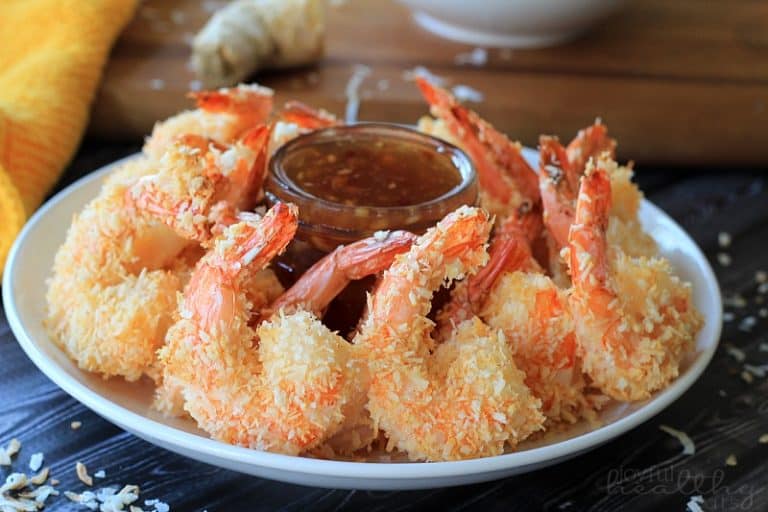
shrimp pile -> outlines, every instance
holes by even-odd
[[[145,377],[155,384],[154,407],[168,416],[187,416],[214,439],[255,449],[326,458],[363,458],[384,450],[415,461],[446,461],[498,455],[514,449],[528,438],[584,420],[598,424],[598,411],[611,401],[644,400],[676,378],[703,322],[693,303],[691,286],[677,277],[640,221],[642,194],[632,180],[632,168],[615,162],[616,143],[599,119],[564,146],[556,136],[541,136],[537,170],[522,157],[521,147],[439,87],[419,78],[416,82],[435,118],[421,118],[419,128],[465,149],[478,172],[480,206],[463,205],[423,232],[383,231],[329,252],[285,289],[276,272],[276,258],[299,236],[297,207],[279,202],[265,209],[263,187],[270,157],[281,145],[299,135],[340,124],[334,114],[292,101],[275,110],[272,90],[253,84],[191,94],[198,107],[156,124],[140,156],[120,166],[105,181],[97,197],[75,216],[55,259],[48,283],[46,326],[53,340],[84,370],[132,381]],[[326,310],[353,280],[374,279],[363,313],[349,333],[335,332],[323,323]],[[442,288],[449,299],[433,300]]]

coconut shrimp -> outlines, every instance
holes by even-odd
[[[369,409],[374,422],[388,435],[388,449],[396,448],[405,451],[412,460],[453,460],[501,454],[506,444],[514,445],[542,427],[543,417],[539,410],[539,403],[524,384],[524,374],[516,368],[502,332],[491,329],[475,317],[458,325],[452,336],[431,351],[433,344],[430,333],[433,323],[427,318],[433,293],[442,283],[453,281],[475,270],[487,260],[484,247],[490,228],[489,218],[481,209],[463,207],[449,215],[416,241],[408,253],[399,256],[385,273],[369,301],[369,311],[354,342],[367,352],[370,374]]]
[[[250,129],[265,122],[271,113],[273,104],[273,90],[254,84],[249,85],[241,84],[235,87],[209,91],[192,92],[188,95],[196,101],[197,109],[182,112],[164,121],[156,123],[143,149],[144,153],[153,158],[161,157],[172,140],[181,135],[192,134],[199,135],[217,142],[226,144],[234,142]]]
[[[618,166],[612,159],[611,153],[616,143],[611,139],[595,137],[595,133],[605,133],[604,125],[597,124],[581,132],[566,150],[555,137],[541,136],[540,141],[540,186],[549,255],[549,270],[560,287],[568,287],[570,282],[565,263],[559,252],[568,245],[568,235],[575,213],[575,203],[581,177],[584,172],[580,159],[573,160],[574,147],[579,148],[576,154],[580,157],[589,157],[591,162],[599,158],[594,152],[607,147],[609,153],[602,153],[603,165],[610,175],[612,186],[612,205],[608,230],[609,243],[621,247],[629,255],[650,257],[658,253],[654,239],[643,230],[638,215],[642,194],[631,180],[632,174],[631,168]],[[585,132],[593,135],[588,137]]]
[[[199,243],[209,239],[216,222],[234,213],[221,213],[244,205],[243,196],[248,194],[256,180],[252,177],[259,164],[257,147],[261,146],[262,159],[268,134],[261,133],[251,147],[236,145],[230,149],[215,150],[200,136],[185,136],[173,142],[159,160],[142,158],[110,176],[99,195],[73,221],[64,244],[58,249],[47,296],[49,311],[48,326],[53,337],[83,369],[101,373],[106,377],[118,375],[134,381],[144,374],[158,380],[156,354],[172,321],[176,298],[199,255]]]
[[[594,410],[599,404],[597,397],[586,393],[586,386],[576,353],[574,321],[571,315],[566,291],[560,288],[548,277],[533,256],[530,243],[541,233],[541,219],[538,211],[524,210],[509,217],[497,228],[491,248],[488,264],[467,280],[466,292],[458,287],[454,290],[451,301],[440,315],[439,322],[456,323],[455,317],[465,315],[467,310],[477,313],[490,327],[503,330],[510,347],[515,364],[526,374],[525,383],[534,395],[542,401],[542,411],[549,421],[572,423],[583,417],[594,418]]]
[[[234,444],[291,454],[301,453],[318,445],[341,428],[354,391],[355,378],[350,346],[344,339],[328,330],[308,308],[322,310],[333,297],[316,271],[303,278],[269,309],[265,319],[254,329],[253,317],[268,305],[255,303],[247,288],[253,285],[248,276],[263,269],[292,239],[298,223],[296,208],[278,203],[261,219],[253,215],[240,214],[240,222],[227,228],[215,241],[213,249],[198,263],[180,306],[180,318],[168,333],[166,346],[160,352],[164,364],[164,386],[181,391],[186,409],[202,428],[216,438]],[[407,248],[407,242],[396,236],[382,243],[368,240],[338,251],[319,264],[319,268],[333,271],[332,288],[337,294],[351,278],[389,263],[395,254]],[[325,296],[304,301],[310,290]],[[357,268],[353,256],[357,257],[362,268]],[[355,266],[354,273],[346,265]]]
[[[501,217],[505,216],[525,202],[536,204],[539,200],[538,180],[535,173],[522,156],[520,144],[511,142],[505,135],[499,132],[474,112],[464,107],[447,91],[432,84],[424,78],[417,78],[416,82],[425,98],[431,107],[431,113],[440,120],[452,136],[452,140],[469,154],[477,170],[481,189],[481,204],[488,211]],[[430,123],[421,123],[422,128],[435,127]]]
[[[607,233],[611,208],[611,182],[607,170],[599,164],[595,167],[588,166],[582,181],[576,207],[575,220],[569,234],[569,262],[573,285],[570,302],[574,317],[579,319],[576,325],[577,346],[583,358],[583,367],[595,386],[616,399],[626,401],[645,399],[677,377],[681,358],[692,346],[696,335],[702,324],[702,317],[693,305],[690,285],[673,275],[669,262],[662,258],[633,257],[624,252],[621,247],[610,244]]]
[[[156,377],[155,352],[162,344],[165,333],[171,322],[177,293],[181,288],[186,264],[181,256],[190,243],[158,220],[142,215],[125,202],[126,193],[138,179],[155,171],[153,164],[146,159],[140,159],[126,164],[108,178],[97,198],[90,202],[73,220],[64,242],[55,255],[52,276],[48,282],[47,300],[48,314],[46,325],[53,339],[82,369],[101,373],[104,377],[122,376],[129,380],[136,380],[144,373]]]
[[[261,312],[264,319],[279,311],[287,315],[300,310],[306,311],[318,318],[322,318],[323,313],[332,300],[352,281],[382,272],[390,266],[395,256],[408,250],[417,236],[405,231],[377,232],[374,236],[345,246],[341,246],[319,261],[300,277],[294,285],[266,309]],[[365,353],[358,345],[350,346],[350,379],[352,391],[348,402],[343,410],[344,420],[337,433],[324,444],[323,449],[335,455],[352,453],[371,444],[379,435],[365,407],[367,403],[368,377]]]
[[[144,211],[160,217],[175,231],[188,239],[205,242],[218,225],[224,225],[234,222],[236,211],[250,209],[255,205],[266,172],[267,148],[271,129],[262,125],[249,130],[242,139],[230,146],[218,144],[198,135],[184,135],[172,142],[158,164],[156,172],[139,180],[130,190],[128,199]]]

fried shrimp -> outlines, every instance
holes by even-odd
[[[541,217],[539,211],[523,209],[508,217],[495,230],[488,263],[474,275],[454,288],[451,299],[438,316],[438,325],[442,325],[441,332],[472,314],[476,314],[492,328],[501,329],[505,335],[517,367],[526,374],[525,383],[534,395],[542,401],[542,411],[550,423],[555,422],[573,423],[583,417],[594,418],[594,410],[599,404],[598,397],[586,393],[586,386],[575,349],[574,320],[571,315],[566,291],[560,288],[548,277],[533,256],[530,243],[541,233]]]
[[[164,121],[156,123],[143,149],[144,153],[154,158],[161,157],[170,142],[180,135],[192,134],[199,135],[217,142],[226,144],[234,142],[250,129],[265,122],[271,113],[273,104],[273,90],[255,84],[247,85],[242,84],[235,87],[210,91],[192,92],[188,95],[197,101],[197,109],[182,112]]]
[[[654,256],[658,252],[655,242],[643,229],[638,217],[642,194],[632,180],[632,168],[617,165],[612,157],[616,145],[614,139],[607,138],[605,125],[597,123],[581,132],[565,149],[555,137],[541,136],[540,141],[540,188],[544,212],[544,221],[551,236],[550,253],[550,266],[557,272],[555,261],[559,256],[559,251],[568,245],[568,233],[573,220],[579,184],[586,162],[600,158],[605,161],[603,165],[611,179],[612,203],[608,232],[609,244],[622,246],[624,251],[633,256]]]
[[[447,91],[432,84],[424,78],[417,78],[416,82],[430,107],[431,113],[444,123],[438,127],[447,129],[456,143],[469,154],[477,170],[481,191],[481,205],[492,214],[504,217],[525,202],[533,204],[539,201],[538,181],[535,173],[522,156],[520,144],[512,142],[474,112],[464,107]],[[427,129],[436,125],[421,122],[421,127]]]
[[[230,148],[215,148],[199,136],[184,136],[173,142],[159,160],[143,158],[126,166],[109,177],[99,195],[74,219],[64,243],[57,252],[47,297],[49,313],[48,326],[53,337],[83,369],[101,373],[106,377],[119,375],[134,381],[144,374],[158,380],[156,352],[162,345],[167,328],[171,325],[176,299],[196,260],[199,243],[209,239],[216,223],[234,215],[234,210],[250,201],[249,194],[257,180],[253,176],[263,163],[267,134],[261,131]]]
[[[46,296],[48,308],[47,327],[53,339],[82,369],[101,373],[104,377],[121,376],[134,381],[146,373],[156,378],[155,352],[162,344],[166,330],[172,322],[172,313],[183,282],[177,271],[183,271],[184,261],[177,258],[190,243],[157,220],[143,215],[126,204],[126,193],[140,178],[154,172],[154,165],[146,159],[140,159],[126,164],[108,178],[97,198],[87,204],[81,213],[75,216],[64,243],[57,251]]]
[[[596,167],[589,166],[582,180],[575,213],[575,221],[569,231],[569,262],[573,283],[573,291],[570,302],[574,317],[580,319],[576,324],[577,347],[584,361],[584,369],[595,385],[605,393],[618,400],[629,401],[648,398],[651,392],[662,388],[678,375],[681,358],[691,348],[703,319],[692,302],[691,287],[672,274],[669,262],[662,258],[633,257],[625,253],[620,246],[611,245],[607,235],[611,205],[611,183],[610,178],[601,160]]]
[[[267,151],[270,129],[265,126],[258,126],[246,133],[242,139],[229,146],[218,144],[198,135],[184,135],[174,141],[159,161],[157,173],[141,178],[129,191],[129,200],[143,210],[159,217],[176,232],[189,239],[204,242],[209,238],[217,224],[229,224],[235,221],[235,215],[238,211],[252,209],[260,192],[266,169]]]
[[[391,265],[394,258],[410,248],[417,236],[405,231],[379,232],[373,236],[345,246],[341,246],[320,260],[301,276],[298,281],[261,314],[267,319],[276,311],[286,315],[302,309],[321,319],[328,305],[350,282],[384,271]],[[350,398],[343,410],[344,420],[337,433],[326,442],[323,448],[328,449],[335,455],[352,453],[371,444],[379,435],[366,408],[369,377],[365,354],[359,345],[350,346],[349,379],[351,391]]]
[[[253,215],[240,214],[240,222],[229,227],[216,240],[213,248],[197,265],[180,306],[180,319],[168,332],[166,345],[161,351],[161,359],[164,363],[164,385],[180,390],[185,408],[201,427],[215,438],[238,445],[290,454],[299,454],[318,445],[338,430],[344,419],[344,410],[353,392],[349,345],[344,339],[328,330],[314,315],[301,307],[304,301],[284,299],[276,312],[254,329],[252,315],[266,304],[252,304],[245,289],[249,274],[260,271],[291,241],[298,224],[296,208],[278,203],[261,219]]]
[[[369,409],[375,424],[382,428],[389,439],[388,447],[405,451],[412,460],[453,460],[501,454],[506,444],[514,445],[542,426],[543,417],[539,411],[539,403],[523,383],[524,374],[516,368],[502,332],[490,329],[476,317],[461,323],[449,339],[430,352],[433,343],[430,333],[434,324],[427,318],[433,293],[442,283],[457,280],[486,262],[484,247],[490,228],[488,217],[482,210],[463,207],[449,215],[416,241],[408,253],[399,256],[385,273],[369,301],[369,311],[355,340],[367,353],[370,373]]]

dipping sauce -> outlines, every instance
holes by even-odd
[[[414,130],[395,125],[366,123],[322,129],[293,139],[277,150],[270,161],[265,186],[266,201],[270,206],[278,201],[295,203],[299,209],[299,227],[296,237],[322,252],[329,252],[339,245],[356,241],[371,235],[376,231],[401,229],[420,234],[461,205],[477,204],[478,192],[476,174],[468,157],[456,147]]]
[[[476,175],[469,158],[454,146],[414,130],[395,125],[367,123],[323,129],[297,137],[280,148],[271,159],[265,185],[265,195],[269,207],[279,201],[295,203],[299,209],[299,226],[295,237],[284,253],[276,258],[274,267],[283,285],[288,287],[315,262],[341,244],[347,244],[373,235],[376,231],[402,229],[420,234],[461,205],[477,205],[478,191]],[[365,294],[375,283],[374,277],[352,283],[331,303],[323,319],[327,327],[345,334],[355,327],[365,305]]]
[[[436,199],[448,193],[461,183],[462,177],[455,163],[443,148],[426,147],[397,139],[351,138],[342,138],[299,148],[285,157],[282,164],[287,177],[308,194],[324,200],[349,206],[395,207],[419,204]]]

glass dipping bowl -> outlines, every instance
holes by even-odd
[[[438,139],[398,125],[374,123],[352,125],[328,128],[295,138],[281,147],[271,159],[265,185],[265,196],[270,207],[279,201],[293,203],[299,207],[299,226],[295,237],[284,253],[275,259],[275,269],[282,284],[287,287],[291,285],[318,260],[341,244],[347,244],[370,236],[377,231],[402,229],[421,234],[449,213],[463,205],[476,205],[478,201],[478,185],[475,171],[468,157],[459,149]],[[459,173],[460,181],[454,187],[438,197],[421,203],[402,206],[353,206],[320,198],[303,190],[290,177],[284,165],[294,151],[308,146],[344,140],[355,141],[359,140],[380,141],[384,138],[425,148],[448,160]],[[374,275],[364,279],[350,283],[329,306],[323,318],[323,323],[332,330],[345,334],[354,329],[364,309],[366,292],[371,290],[375,282]]]
[[[297,137],[279,148],[271,159],[265,185],[266,200],[271,207],[277,201],[294,203],[299,209],[299,227],[296,237],[322,252],[328,252],[340,245],[356,241],[371,235],[376,231],[403,229],[419,234],[435,224],[447,214],[463,205],[476,205],[478,200],[478,188],[476,174],[469,158],[458,148],[438,139],[399,125],[379,123],[362,123],[354,125],[327,128]],[[386,139],[430,150],[447,161],[456,169],[460,177],[459,183],[447,192],[433,199],[416,204],[401,206],[381,206],[349,205],[320,198],[303,190],[289,176],[284,166],[293,152],[308,146],[342,140],[355,141],[376,141]]]

